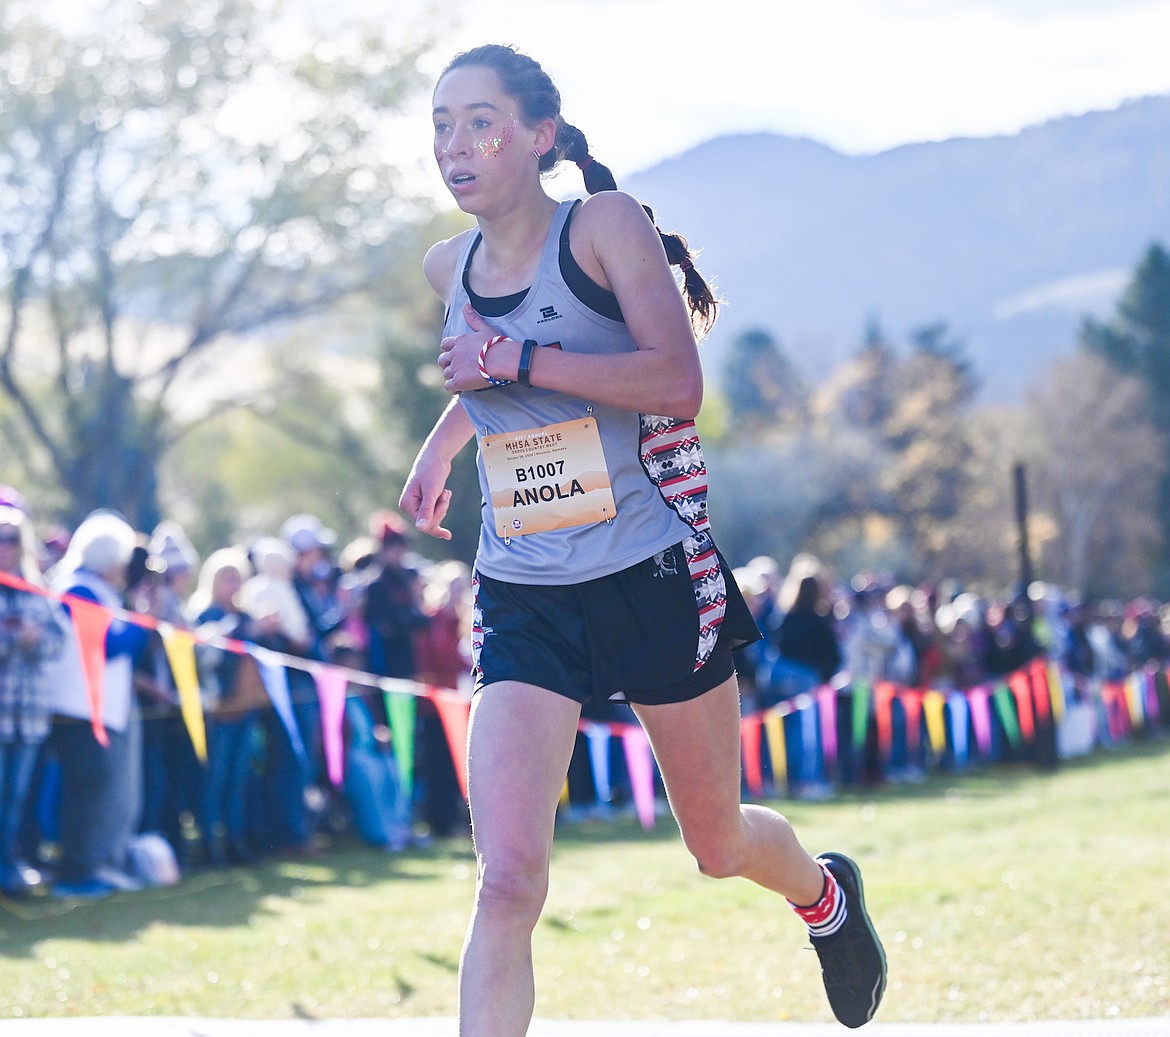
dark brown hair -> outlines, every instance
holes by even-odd
[[[518,101],[526,123],[531,126],[545,119],[552,119],[557,127],[554,147],[541,156],[539,166],[542,172],[551,171],[562,159],[574,162],[581,169],[588,194],[618,189],[611,170],[590,156],[586,138],[578,128],[565,122],[561,114],[561,97],[554,83],[538,62],[509,46],[489,44],[460,53],[449,62],[442,74],[461,67],[486,67],[496,72],[506,93]],[[712,327],[716,319],[718,302],[711,288],[695,267],[686,239],[677,233],[664,233],[656,225],[669,263],[683,271],[683,290],[696,336],[701,339]],[[651,221],[655,223],[653,210],[643,205]]]

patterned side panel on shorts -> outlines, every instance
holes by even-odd
[[[665,501],[694,531],[692,536],[685,539],[683,545],[698,609],[700,630],[695,668],[696,672],[707,661],[714,647],[726,610],[727,593],[725,579],[711,536],[707,507],[707,470],[696,426],[693,420],[682,421],[664,416],[641,415],[641,461],[648,476],[658,488]]]
[[[482,674],[480,667],[480,656],[484,640],[483,613],[479,601],[480,579],[477,572],[473,570],[471,582],[472,597],[473,601],[472,612],[471,647],[473,665],[472,670],[473,681],[477,681]]]

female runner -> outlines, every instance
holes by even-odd
[[[473,436],[477,441],[484,516],[475,569],[475,685],[468,750],[468,784],[478,875],[475,903],[461,959],[459,1017],[462,1037],[514,1037],[525,1033],[535,1007],[531,936],[545,901],[555,816],[584,703],[625,693],[650,738],[674,816],[701,872],[712,877],[743,876],[787,898],[810,929],[833,1012],[849,1027],[869,1021],[885,989],[885,956],[866,912],[859,869],[843,854],[808,855],[781,814],[740,801],[740,713],[732,652],[760,635],[711,537],[706,510],[706,474],[695,426],[704,388],[695,337],[713,322],[716,304],[679,237],[660,234],[639,202],[616,189],[609,171],[589,157],[583,135],[561,119],[559,92],[538,63],[506,46],[488,45],[456,56],[439,78],[433,97],[434,154],[446,187],[478,226],[430,248],[423,270],[448,311],[438,364],[452,399],[418,454],[399,503],[421,531],[446,540],[450,462]],[[559,203],[544,192],[541,177],[564,157],[583,167],[590,198]],[[685,303],[669,261],[683,268]]]

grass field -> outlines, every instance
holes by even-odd
[[[1170,743],[1146,742],[1064,766],[1052,775],[1015,768],[936,778],[917,786],[884,788],[822,804],[781,803],[811,850],[841,848],[863,863],[870,906],[889,953],[890,984],[881,1020],[950,1022],[1170,1016]],[[86,1015],[193,1015],[253,1018],[453,1015],[457,959],[473,885],[471,846],[456,843],[396,856],[361,848],[339,849],[313,863],[279,863],[256,869],[193,875],[177,887],[73,905],[38,898],[0,904],[0,1017]],[[563,1018],[829,1020],[815,956],[786,906],[744,882],[716,882],[697,875],[668,818],[647,834],[631,821],[565,826],[558,836],[550,900],[535,937],[539,1016]]]

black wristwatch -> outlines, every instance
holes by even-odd
[[[517,378],[520,384],[526,387],[531,387],[530,375],[533,352],[537,345],[536,340],[528,339],[523,341],[520,357]]]

